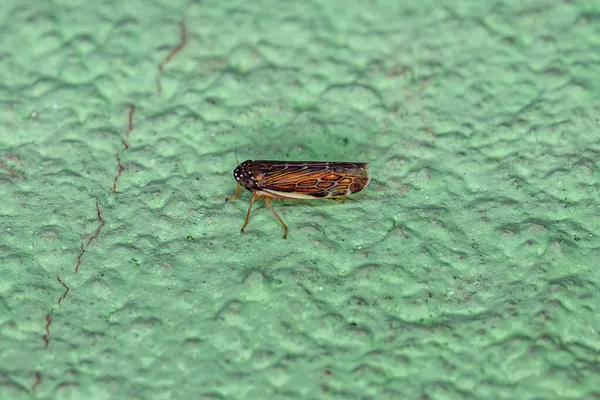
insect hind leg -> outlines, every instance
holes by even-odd
[[[245,222],[241,229],[241,232],[244,232],[244,230],[248,224],[251,211],[253,204],[258,197],[257,197],[253,195],[250,201],[249,207],[246,214],[245,221]]]
[[[267,206],[272,212],[276,217],[284,229],[284,234],[283,238],[284,240],[287,238],[288,228],[287,226],[280,217],[275,211],[272,207],[270,203],[270,198],[266,197],[264,199],[265,203]]]

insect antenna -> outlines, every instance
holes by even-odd
[[[234,152],[236,161],[236,165],[239,165],[239,161],[237,155],[237,130],[234,137]]]

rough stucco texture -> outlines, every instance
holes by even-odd
[[[597,1],[516,1],[242,1],[5,1],[0,11],[0,398],[9,399],[600,399],[600,248],[599,195],[600,131],[600,11]],[[264,205],[256,205],[247,233],[239,233],[250,195],[225,203],[223,198],[235,192],[235,160],[251,158],[371,161],[373,179],[369,189],[343,204],[327,201],[274,205],[291,229],[287,241],[282,240],[282,228]],[[184,20],[185,44],[159,71],[158,66],[181,41],[180,23]]]

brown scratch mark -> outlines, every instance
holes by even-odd
[[[133,116],[136,108],[134,104],[131,104],[129,107],[128,124],[128,128],[126,133],[126,137],[122,142],[124,146],[123,152],[124,151],[128,149],[128,147],[129,135],[133,129]]]
[[[32,385],[31,390],[32,391],[34,391],[36,388],[41,382],[41,376],[40,372],[36,372],[35,375],[35,379]]]
[[[159,72],[162,73],[166,64],[178,54],[185,46],[187,42],[187,33],[185,23],[183,20],[180,23],[180,42],[168,55],[163,62],[160,63],[158,67]],[[160,81],[160,78],[157,78],[157,95],[160,97],[162,93],[162,89]]]
[[[122,174],[125,169],[121,162],[119,154],[116,155],[118,167],[117,175],[116,173],[114,180],[113,185],[112,191],[116,193],[117,186],[117,182],[119,178]],[[125,143],[125,145],[127,149],[127,145]]]
[[[44,349],[45,348],[47,348],[49,344],[49,337],[50,333],[49,328],[51,324],[51,321],[50,314],[47,314],[45,318],[47,322],[46,325],[46,333],[47,334],[43,335],[43,340],[45,343]]]
[[[187,42],[187,34],[185,24],[183,20],[180,23],[180,38],[181,36],[180,42],[169,54],[164,61],[160,63],[158,68],[160,72],[163,72],[165,65],[178,53],[184,48]]]
[[[89,239],[87,245],[86,243],[86,248],[89,247],[90,243],[99,236],[100,231],[102,227],[103,227],[105,223],[101,216],[101,212],[99,206],[99,202],[97,199],[96,203],[97,217],[100,223],[94,235]]]
[[[75,273],[77,273],[79,268],[81,264],[81,260],[84,253],[85,253],[85,249],[84,248],[83,243],[81,243],[81,252],[78,257],[77,260],[76,268],[75,269]]]
[[[58,304],[60,304],[62,300],[66,297],[70,289],[60,278],[61,277],[57,276],[57,279],[65,289],[66,289],[64,293],[58,301]]]
[[[128,125],[127,138],[129,137],[129,133],[133,130],[133,117],[135,110],[135,105],[131,104],[130,107],[128,121]]]
[[[81,264],[81,260],[84,253],[85,253],[85,249],[87,249],[92,241],[98,237],[101,229],[104,225],[105,223],[103,219],[102,220],[101,212],[99,206],[99,202],[97,199],[96,203],[97,217],[100,223],[94,235],[89,239],[87,243],[84,248],[83,242],[81,245],[81,252],[78,257],[76,266],[75,271],[75,273],[77,273]]]

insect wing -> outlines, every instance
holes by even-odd
[[[370,178],[368,171],[368,164],[364,163],[342,162],[309,162],[263,161],[254,161],[250,169],[259,178],[259,185],[262,190],[276,194],[286,194],[290,197],[303,198],[323,198],[343,196],[361,191],[368,185]]]

